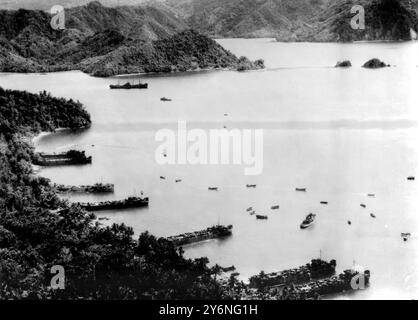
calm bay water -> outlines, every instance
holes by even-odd
[[[0,87],[33,91],[47,90],[56,95],[80,100],[92,116],[93,124],[89,130],[78,134],[62,132],[40,136],[35,142],[38,150],[59,152],[71,148],[83,149],[93,156],[93,165],[42,169],[40,174],[57,183],[77,185],[110,182],[116,185],[116,194],[107,196],[80,195],[71,197],[71,201],[118,199],[144,192],[152,199],[148,209],[107,212],[98,215],[133,227],[137,234],[147,230],[158,236],[166,236],[203,229],[218,222],[235,225],[233,237],[224,241],[210,241],[188,247],[185,254],[189,257],[208,256],[211,262],[226,266],[235,265],[244,280],[262,270],[268,272],[299,266],[320,255],[324,258],[337,260],[339,270],[350,268],[354,263],[372,270],[372,283],[368,290],[339,298],[418,298],[418,184],[406,180],[407,176],[418,175],[418,99],[416,93],[418,78],[418,43],[333,44],[277,43],[269,39],[245,40],[218,40],[235,54],[266,59],[266,71],[242,73],[221,71],[146,77],[150,90],[112,91],[107,86],[119,80],[93,78],[80,72],[69,72],[44,75],[0,74]],[[178,120],[186,120],[190,128],[216,129],[221,128],[264,129],[264,169],[262,175],[253,177],[244,176],[244,166],[159,166],[153,156],[158,145],[154,138],[156,131],[163,128],[176,129]],[[380,70],[366,70],[360,67],[367,59],[377,57],[395,67]],[[298,226],[309,212],[317,213],[317,223],[312,229],[301,231]],[[269,215],[269,220],[260,222],[245,212],[251,205],[258,213]],[[354,68],[344,70],[332,68],[336,62],[344,59],[351,59]],[[400,232],[411,232],[413,236],[409,242],[403,243]],[[295,193],[295,187],[308,187],[308,193]],[[219,186],[219,192],[208,192],[208,186]],[[257,184],[257,189],[245,189],[246,183]],[[271,211],[270,206],[280,204],[280,211]],[[168,103],[159,101],[164,96],[174,100]],[[320,205],[320,201],[329,201],[329,206]],[[376,194],[376,198],[367,198],[368,193]],[[183,179],[177,185],[174,179]]]

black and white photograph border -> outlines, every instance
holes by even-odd
[[[0,300],[94,300],[166,301],[154,311],[160,316],[227,315],[256,315],[261,309],[248,301],[331,300],[415,300],[418,296],[418,205],[416,177],[418,173],[418,100],[415,89],[418,82],[418,0],[24,0],[0,0]],[[235,301],[230,304],[170,305],[170,301]]]

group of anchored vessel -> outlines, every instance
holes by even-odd
[[[300,229],[307,229],[311,227],[315,224],[317,215],[313,213],[309,213],[300,225]],[[251,215],[255,215],[257,220],[268,220],[268,215],[257,214],[253,207],[250,207],[245,210]],[[408,233],[401,233],[401,238],[406,242],[411,238],[412,234],[407,232]],[[297,187],[299,188],[295,188],[295,191],[305,193],[308,191],[307,188],[303,188]],[[281,207],[279,205],[275,205],[270,207],[271,210],[277,210]],[[374,198],[377,196],[373,193],[368,193],[367,196],[369,198]],[[409,181],[415,181],[415,176],[410,176],[406,178]],[[326,206],[330,203],[327,201],[320,201],[321,206],[322,205]],[[378,219],[375,213],[370,213],[370,217],[374,219]],[[361,202],[360,207],[366,210],[367,205]],[[256,185],[247,184],[247,188],[256,188]],[[352,224],[351,219],[346,222],[350,227]],[[218,188],[213,188],[213,187],[208,190],[214,190],[218,191]]]
[[[340,274],[336,275],[336,260],[328,262],[320,259],[314,259],[309,263],[298,268],[254,276],[249,279],[249,285],[244,285],[242,297],[250,299],[317,299],[324,295],[335,294],[353,290],[353,279],[360,278],[364,286],[368,286],[370,281],[370,270],[360,272],[352,269],[346,270]],[[224,226],[219,224],[203,230],[168,237],[165,239],[178,247],[214,239],[224,239],[232,235],[233,225]],[[84,151],[71,150],[60,154],[52,154],[38,153],[35,158],[35,164],[43,166],[51,166],[81,164],[87,164],[92,163],[92,158],[87,156]],[[131,197],[123,200],[85,203],[77,203],[84,209],[89,211],[115,210],[119,209],[148,207],[149,203],[149,198]],[[94,185],[71,186],[59,185],[54,186],[57,192],[63,193],[72,192],[97,193],[114,193],[114,185],[98,183]],[[299,227],[305,229],[310,228],[315,222],[317,214],[309,213]],[[253,207],[248,207],[247,212],[251,215],[255,215],[258,220],[268,220],[268,215],[257,214]],[[408,241],[412,233],[402,233],[401,236],[404,241]],[[269,207],[272,210],[280,210],[280,205],[276,204]],[[307,192],[307,188],[295,188],[296,192]],[[208,187],[209,191],[219,191],[219,187]],[[246,188],[257,188],[256,184],[247,184]],[[223,269],[224,272],[234,271],[235,267]],[[409,176],[406,180],[414,181],[415,177]],[[376,194],[367,194],[369,198],[374,198]],[[328,201],[321,201],[321,205],[328,205]],[[367,205],[362,203],[361,208],[367,208]],[[376,218],[375,214],[371,214],[372,218]],[[182,182],[179,178],[176,183]],[[164,180],[167,179],[162,176],[160,178]],[[347,221],[350,226],[351,221]]]
[[[310,300],[319,299],[324,296],[334,294],[339,294],[356,290],[365,289],[369,286],[371,274],[369,270],[363,271],[359,271],[352,269],[345,270],[340,274],[336,275],[336,260],[327,261],[320,259],[313,259],[310,263],[296,268],[267,274],[262,272],[258,275],[252,276],[249,280],[248,284],[242,283],[240,287],[238,298],[248,300]],[[224,280],[226,286],[228,281]]]
[[[314,224],[316,218],[316,214],[310,213],[301,224],[300,227],[302,229],[306,229],[310,227]],[[257,214],[253,207],[250,207],[245,210],[251,215],[255,215],[255,216],[257,220],[268,220],[268,215],[261,214]],[[281,209],[279,205],[272,205],[270,208],[272,211]],[[296,188],[295,190],[298,192],[307,192],[307,188]],[[256,188],[256,185],[247,184],[246,188]],[[321,201],[320,203],[327,206],[328,202],[326,201]],[[211,190],[211,188],[208,189]]]
[[[109,86],[111,90],[112,89],[121,89],[125,90],[138,89],[148,89],[149,86],[148,83],[142,83],[140,79],[139,78],[137,83],[135,83],[127,82],[123,84],[112,84]],[[160,101],[165,102],[170,102],[173,100],[172,99],[164,97],[160,98]]]
[[[85,151],[74,150],[70,150],[62,153],[45,154],[47,153],[37,153],[34,158],[34,164],[41,166],[45,166],[49,167],[52,166],[75,165],[92,164],[92,156],[86,156]],[[149,198],[135,197],[128,197],[127,199],[110,201],[78,203],[82,208],[90,212],[97,211],[111,210],[148,207],[149,203]],[[59,193],[114,193],[114,184],[109,184],[97,183],[93,185],[70,186],[55,184],[54,189]]]

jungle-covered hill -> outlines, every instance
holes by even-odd
[[[41,131],[48,131],[61,127],[80,129],[90,125],[90,117],[79,102],[55,98],[44,92],[38,94],[0,89],[0,300],[10,299],[227,299],[226,290],[215,280],[214,275],[220,268],[209,268],[207,258],[192,260],[183,258],[183,252],[164,239],[158,239],[146,232],[134,239],[132,229],[124,225],[101,226],[95,220],[95,216],[58,198],[47,179],[33,175],[32,167],[33,149],[26,138]],[[54,264],[65,268],[65,290],[51,290],[51,268]]]
[[[417,24],[418,0],[267,0],[99,0],[104,6],[114,7],[120,5],[151,7],[156,8],[157,12],[162,12],[176,24],[186,26],[210,37],[275,37],[280,41],[326,41],[330,42],[341,41],[372,40],[411,40],[410,30],[418,31]],[[20,8],[48,10],[55,4],[60,4],[68,8],[87,4],[89,0],[14,0],[4,4],[0,4],[0,9]],[[353,5],[361,5],[365,8],[366,18],[366,27],[364,31],[352,30],[350,26],[351,18],[355,15],[350,12]],[[155,13],[149,12],[150,18],[155,17]],[[132,11],[133,7],[123,10]]]
[[[71,8],[65,11],[65,30],[55,30],[50,26],[51,16],[48,12],[34,10],[0,11],[0,72],[41,72],[75,70],[81,70],[96,76],[110,76],[125,73],[186,71],[205,68],[225,68],[245,70],[264,67],[262,61],[255,63],[236,57],[214,41],[188,28],[185,22],[178,18],[169,10],[146,5],[141,6],[106,7],[96,1],[84,6]]]
[[[204,34],[214,37],[275,37],[280,41],[327,41],[331,42],[340,41],[373,40],[411,40],[410,30],[418,31],[418,0],[259,0],[156,0],[164,8],[170,8],[187,22],[189,26]],[[350,22],[353,16],[350,9],[355,5],[363,5],[366,15],[366,30],[360,31],[351,29]]]

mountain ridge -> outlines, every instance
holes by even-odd
[[[158,0],[163,6],[171,8],[176,15],[185,19],[189,26],[211,37],[241,37],[245,38],[262,37],[273,37],[281,41],[333,42],[338,41],[379,40],[409,40],[410,29],[418,32],[418,0],[375,0],[371,1],[363,0],[258,0]],[[361,5],[365,8],[366,24],[366,31],[353,30],[350,26],[350,20],[356,15],[351,13],[351,8],[355,5]],[[393,34],[389,31],[393,29]]]
[[[65,11],[66,23],[66,30],[54,30],[50,27],[51,15],[46,12],[20,9],[16,11],[0,11],[0,72],[44,72],[78,70],[89,73],[94,76],[111,76],[124,73],[160,72],[170,72],[217,68],[224,68],[245,70],[263,68],[263,61],[251,62],[247,59],[237,57],[212,40],[188,28],[185,23],[166,10],[146,5],[138,6],[106,7],[96,1],[81,7],[70,8]],[[168,56],[168,52],[172,55],[175,59]]]

